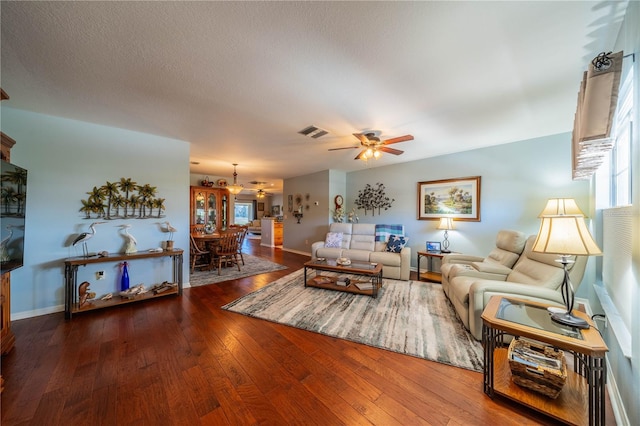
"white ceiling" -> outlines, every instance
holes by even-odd
[[[270,191],[281,189],[282,179],[330,169],[351,171],[570,131],[582,72],[597,53],[612,50],[628,2],[525,2],[11,2],[1,1],[2,44],[1,85],[12,98],[2,103],[11,107],[154,134],[191,142],[192,173],[232,178],[232,163],[238,163],[239,182],[262,181],[276,184]],[[416,140],[393,145],[406,153],[366,163],[353,159],[359,150],[326,151],[330,148],[358,145],[351,133],[379,129],[383,139],[411,133]],[[312,124],[330,132],[319,140],[305,137],[296,132]]]

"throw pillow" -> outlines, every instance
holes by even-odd
[[[389,240],[386,247],[386,252],[400,253],[407,243],[409,238],[402,236],[390,235]]]
[[[343,234],[342,232],[328,232],[326,236],[325,243],[325,247],[328,248],[341,248],[342,244]]]

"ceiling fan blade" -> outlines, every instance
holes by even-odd
[[[354,159],[357,160],[362,159],[364,155],[364,154],[366,151],[366,149],[362,150]]]
[[[379,149],[377,150],[392,154],[397,155],[399,155],[403,153],[404,151],[391,148],[385,146],[381,146],[377,148]]]
[[[350,147],[332,148],[328,149],[328,151],[332,151],[348,149],[354,149],[361,148],[358,146],[350,146]]]
[[[386,145],[396,143],[413,140],[415,138],[411,135],[405,135],[399,137],[388,139],[383,142],[383,145]]]
[[[353,134],[363,145],[367,145],[369,144],[369,140],[364,134],[354,133]]]

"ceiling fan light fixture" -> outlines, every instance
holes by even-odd
[[[373,153],[373,157],[376,159],[380,158],[382,155],[380,151],[376,150]]]

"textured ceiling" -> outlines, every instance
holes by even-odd
[[[627,2],[186,2],[1,2],[2,45],[1,86],[12,98],[2,103],[11,107],[154,134],[191,142],[192,173],[230,177],[237,162],[240,183],[256,180],[275,183],[274,191],[281,187],[282,179],[329,169],[351,171],[570,131],[582,72],[597,52],[612,50]],[[359,150],[326,151],[330,148],[357,145],[352,133],[378,129],[383,139],[411,133],[416,140],[393,145],[406,153],[366,163],[352,160]],[[296,132],[312,124],[330,132],[319,140],[302,136]]]

